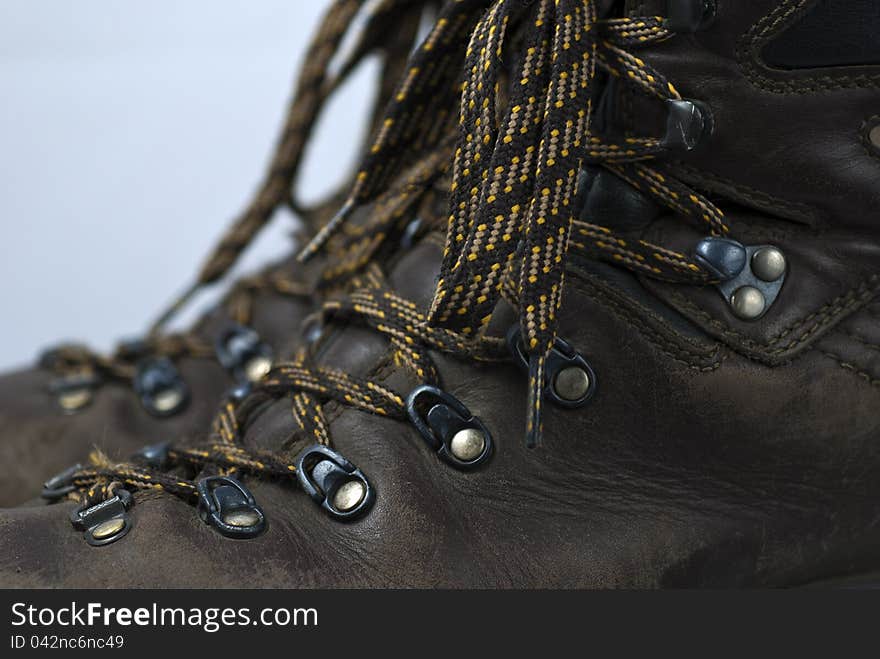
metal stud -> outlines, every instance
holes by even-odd
[[[544,395],[545,399],[557,406],[568,409],[580,408],[593,398],[597,389],[597,377],[594,370],[584,356],[577,351],[572,344],[558,336],[546,360]],[[522,340],[519,325],[514,325],[507,334],[508,346],[516,362],[525,373],[529,373],[529,357]]]
[[[233,527],[240,528],[252,527],[259,523],[260,519],[260,515],[255,511],[247,509],[235,510],[223,514],[222,518],[225,523]]]
[[[478,458],[484,451],[486,443],[484,434],[479,430],[475,428],[465,428],[456,433],[453,437],[450,443],[450,449],[453,455],[459,460],[466,462],[470,462]]]
[[[93,537],[97,540],[104,540],[116,534],[124,528],[125,524],[125,520],[120,518],[114,518],[101,523],[94,527],[91,532]]]
[[[167,389],[158,393],[153,400],[153,408],[162,415],[169,414],[176,410],[181,404],[185,395],[180,389]]]
[[[263,341],[254,329],[236,324],[232,324],[221,334],[216,343],[215,349],[221,365],[232,373],[238,382],[258,382],[271,370],[273,363],[273,353],[271,348]]]
[[[870,130],[868,134],[868,138],[871,144],[876,148],[880,149],[880,123],[876,124],[878,125],[873,126]]]
[[[57,398],[57,402],[63,411],[70,413],[78,411],[89,405],[93,399],[93,393],[91,389],[87,387],[70,390],[60,393]]]
[[[84,537],[88,544],[95,546],[103,546],[114,542],[125,536],[132,529],[132,522],[128,512],[134,502],[132,494],[126,490],[120,488],[114,496],[90,507],[84,507],[73,511],[70,516],[70,520],[74,528],[83,532]]]
[[[575,366],[562,369],[556,376],[553,383],[553,387],[556,394],[564,400],[573,402],[583,399],[589,391],[591,386],[591,382],[589,374],[581,368]]]
[[[762,316],[767,308],[766,299],[763,293],[757,288],[750,286],[743,286],[736,291],[731,298],[731,307],[734,313],[740,318],[744,320],[753,320]]]
[[[375,491],[362,471],[340,454],[327,446],[316,444],[304,450],[297,459],[296,474],[302,488],[314,501],[332,517],[340,521],[348,521],[353,520],[367,513],[375,501]]]
[[[50,391],[60,409],[66,414],[74,414],[84,409],[94,401],[96,388],[100,385],[101,381],[97,375],[90,373],[80,373],[59,378],[50,384]]]
[[[473,415],[463,403],[447,392],[429,385],[421,385],[411,392],[407,399],[407,413],[414,426],[431,449],[435,451],[440,459],[455,468],[462,470],[472,470],[484,465],[493,454],[493,440],[487,428],[478,417]]]
[[[787,275],[787,261],[782,251],[777,247],[770,245],[745,246],[734,240],[726,238],[711,237],[701,240],[695,251],[695,259],[717,279],[716,286],[738,320],[754,321],[764,316],[778,298]]]
[[[189,390],[176,367],[171,360],[165,357],[143,359],[138,365],[134,381],[134,389],[139,396],[144,407],[150,414],[159,417],[168,417],[181,411],[189,403]]]
[[[774,247],[763,247],[754,253],[752,260],[752,270],[757,277],[766,282],[773,282],[777,280],[785,274],[787,266],[785,257],[779,249]]]
[[[235,478],[228,476],[211,476],[199,480],[197,487],[199,496],[198,513],[201,519],[224,536],[237,539],[246,539],[253,538],[264,532],[267,526],[266,517],[249,490]]]
[[[367,490],[363,483],[358,480],[350,480],[339,487],[333,498],[333,505],[338,511],[347,512],[356,508],[363,500],[366,495]]]
[[[272,365],[272,358],[265,356],[258,356],[248,361],[244,368],[245,375],[250,382],[257,382],[261,380],[271,371]]]

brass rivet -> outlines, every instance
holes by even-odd
[[[333,498],[333,504],[334,508],[342,512],[347,512],[357,507],[363,500],[366,494],[366,486],[359,480],[350,480],[338,488]]]
[[[566,368],[559,372],[555,378],[553,385],[555,393],[564,400],[573,402],[581,399],[588,393],[591,384],[589,375],[584,369],[574,366]]]
[[[454,435],[450,443],[450,449],[454,457],[464,462],[469,462],[474,460],[482,454],[486,445],[484,434],[479,429],[473,428],[465,428]]]
[[[785,257],[781,251],[774,247],[766,247],[756,251],[752,258],[752,269],[755,275],[762,280],[768,282],[773,282],[778,280],[785,274],[787,265]]]
[[[736,316],[744,320],[753,320],[759,318],[764,312],[766,308],[766,300],[764,294],[757,288],[750,286],[743,286],[734,293],[731,299],[731,306]]]
[[[869,140],[874,147],[880,149],[880,123],[870,129],[868,136]]]
[[[163,413],[171,412],[177,408],[181,403],[183,399],[183,394],[178,388],[169,388],[160,392],[154,397],[153,404],[156,410]]]
[[[245,366],[245,375],[250,382],[258,382],[269,373],[272,367],[272,361],[270,358],[263,356],[258,356],[249,360]]]
[[[97,540],[102,540],[110,537],[120,532],[125,527],[125,520],[122,518],[115,518],[104,521],[91,530],[91,536]]]
[[[78,411],[88,405],[93,400],[93,393],[91,389],[86,387],[63,392],[58,395],[58,403],[63,410],[70,412]]]
[[[224,514],[222,518],[225,523],[231,526],[242,528],[252,527],[260,521],[260,515],[254,510],[244,508],[237,510],[233,510]]]

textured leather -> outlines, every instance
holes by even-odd
[[[857,313],[880,293],[880,243],[869,233],[828,229],[816,230],[789,223],[771,223],[753,213],[731,211],[726,214],[736,233],[736,239],[747,245],[774,245],[782,251],[788,264],[788,275],[779,296],[759,322],[741,320],[734,315],[727,301],[715,287],[684,287],[644,278],[642,283],[664,301],[707,333],[743,353],[769,364],[782,363],[809,349],[825,334],[850,315]],[[656,223],[644,234],[648,239],[675,249],[691,250],[702,235],[674,217]]]
[[[790,69],[858,65],[880,64],[880,5],[874,0],[812,0],[804,4],[798,18],[786,29],[764,47],[763,56],[766,63],[777,68]]]
[[[749,208],[816,227],[834,226],[857,230],[876,231],[880,202],[880,156],[866,146],[863,125],[879,113],[880,66],[860,66],[784,71],[767,66],[760,55],[765,44],[795,20],[803,0],[751,0],[747,2],[718,2],[718,17],[708,29],[689,36],[680,36],[640,51],[640,56],[660,71],[666,72],[684,97],[698,99],[712,110],[715,131],[702,147],[681,158],[682,167],[676,173],[702,189],[713,191]],[[663,1],[632,2],[631,13],[641,15],[663,15]],[[638,108],[631,112],[631,121],[648,134],[661,134],[642,121],[647,113]]]
[[[588,357],[600,380],[597,396],[584,411],[547,410],[546,446],[536,451],[524,448],[525,382],[513,365],[489,368],[440,357],[436,359],[447,388],[487,423],[498,449],[487,468],[466,474],[443,465],[410,426],[346,409],[329,410],[335,446],[366,473],[379,492],[375,508],[365,519],[348,525],[329,520],[303,493],[285,485],[254,481],[249,484],[270,521],[268,533],[251,541],[229,541],[200,522],[193,508],[171,498],[142,494],[132,512],[135,528],[124,540],[100,549],[90,548],[65,520],[66,505],[5,511],[0,518],[0,581],[6,585],[203,586],[645,587],[791,585],[875,567],[880,541],[875,504],[880,491],[880,391],[817,348],[789,364],[771,368],[726,348],[706,335],[687,335],[601,274],[574,267],[571,273],[561,332]],[[349,328],[338,332],[327,347],[327,360],[361,373],[385,373],[380,379],[404,391],[416,383],[391,365],[382,345],[351,347],[361,335]],[[429,296],[441,248],[430,242],[405,258],[393,280],[423,283],[422,300]],[[287,405],[281,401],[261,414],[245,441],[286,440],[291,427]],[[850,321],[876,329],[877,301]],[[837,330],[824,340],[841,340]]]
[[[579,196],[577,205],[580,209],[579,219],[622,231],[642,230],[660,214],[661,209],[653,200],[607,170],[597,167],[582,169],[578,180]]]
[[[872,279],[879,273],[877,161],[859,145],[859,123],[880,105],[880,94],[873,84],[855,85],[800,72],[772,73],[775,89],[749,74],[751,46],[738,50],[790,1],[719,2],[720,14],[710,32],[671,40],[644,54],[684,91],[710,103],[719,126],[709,144],[684,162],[693,176],[717,192],[737,237],[751,244],[777,244],[789,257],[790,271],[772,312],[749,325],[733,318],[714,288],[649,284],[611,265],[570,262],[559,333],[586,357],[597,374],[598,391],[586,407],[574,411],[545,406],[545,441],[541,449],[525,448],[526,377],[513,364],[485,365],[434,354],[443,386],[482,419],[493,435],[496,451],[486,467],[466,474],[443,465],[411,426],[330,403],[325,406],[335,447],[365,472],[378,493],[370,514],[349,525],[331,520],[295,486],[251,479],[248,484],[270,521],[267,533],[250,541],[226,540],[200,521],[193,507],[171,497],[139,493],[131,514],[135,527],[123,540],[99,549],[88,546],[67,521],[70,504],[28,507],[0,512],[0,583],[8,586],[479,587],[673,587],[793,586],[878,571],[880,541],[880,297]],[[394,363],[384,340],[359,327],[342,327],[323,338],[320,360],[407,392],[419,383]],[[443,241],[433,235],[389,265],[391,285],[423,306],[428,304],[436,281]],[[288,400],[267,406],[245,433],[245,442],[295,456],[304,444],[293,433]],[[701,235],[668,216],[651,223],[644,235],[675,247],[694,243]],[[505,326],[499,313],[493,328],[503,333]]]

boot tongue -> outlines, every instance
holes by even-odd
[[[401,257],[391,270],[387,278],[391,288],[423,309],[427,309],[432,299],[442,260],[443,236],[438,233],[430,234]],[[383,336],[370,329],[357,326],[348,326],[337,330],[326,341],[316,358],[320,365],[338,369],[357,377],[366,377],[379,365],[387,354],[389,343]],[[277,401],[255,419],[246,432],[244,440],[246,445],[274,452],[282,452],[289,446],[294,423],[291,415],[289,399],[285,398]],[[298,442],[292,453],[298,451],[300,446]]]

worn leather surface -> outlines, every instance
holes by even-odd
[[[0,583],[7,586],[170,587],[677,587],[790,586],[877,572],[880,541],[880,295],[859,285],[878,271],[877,162],[860,147],[859,123],[880,104],[874,84],[848,85],[844,72],[827,73],[823,89],[807,90],[826,75],[762,73],[785,86],[774,87],[753,76],[737,45],[784,1],[721,2],[722,13],[711,32],[664,43],[645,55],[685,91],[711,103],[719,124],[710,146],[687,163],[695,176],[734,199],[723,204],[737,236],[757,244],[778,244],[790,256],[791,270],[775,310],[747,328],[731,317],[713,289],[648,284],[612,266],[571,262],[559,332],[589,360],[598,378],[597,395],[579,411],[545,407],[545,445],[532,451],[524,445],[525,376],[511,364],[488,366],[435,355],[443,386],[481,418],[493,435],[496,451],[489,464],[474,473],[457,472],[438,460],[411,426],[330,404],[325,406],[335,447],[364,471],[377,490],[376,506],[365,518],[347,525],[331,520],[292,483],[247,480],[270,523],[266,534],[247,542],[225,539],[200,521],[193,507],[169,496],[137,494],[130,535],[104,548],[89,547],[66,519],[71,504],[27,507],[0,512]],[[376,378],[404,393],[419,383],[392,363],[386,342],[361,328],[339,328],[322,343],[321,361]],[[392,285],[425,306],[436,282],[442,242],[431,237],[393,266]],[[303,444],[293,433],[288,400],[268,406],[246,431],[245,442],[295,455]],[[645,233],[676,246],[698,238],[677,220],[659,219]],[[798,339],[780,354],[779,335]]]
[[[618,587],[791,585],[876,567],[880,536],[875,504],[880,491],[880,360],[847,335],[861,332],[865,344],[879,340],[877,299],[791,363],[771,367],[737,352],[701,332],[682,332],[674,311],[654,312],[651,294],[633,281],[627,293],[601,270],[571,269],[561,331],[591,361],[599,381],[598,395],[582,410],[547,409],[545,446],[533,451],[524,447],[525,379],[514,366],[483,367],[443,357],[436,358],[445,386],[488,425],[498,448],[490,464],[476,473],[461,473],[442,464],[410,426],[348,409],[329,410],[334,446],[366,472],[379,495],[369,516],[352,524],[335,523],[294,486],[252,480],[248,482],[270,521],[268,533],[248,542],[224,539],[200,521],[192,507],[169,497],[142,497],[132,511],[135,527],[125,539],[103,548],[90,548],[66,521],[67,505],[5,511],[0,518],[0,581],[6,585],[71,586],[233,586]],[[389,364],[383,341],[361,341],[362,330],[344,329],[327,344],[325,360],[359,373],[383,373],[383,380],[404,392],[417,383]],[[394,278],[424,303],[431,292],[441,247],[431,240],[403,259]],[[300,443],[291,444],[289,406],[282,401],[267,409],[248,431],[246,441],[298,450]],[[845,358],[862,365],[871,380],[840,363]]]
[[[880,41],[876,38],[880,30],[880,6],[873,0],[813,0],[805,4],[800,16],[786,29],[764,47],[762,54],[765,61],[776,68],[813,68],[827,66],[880,64]],[[829,30],[828,26],[833,23],[835,30]]]
[[[0,382],[0,505],[14,505],[39,495],[43,481],[76,463],[84,461],[89,450],[96,447],[114,459],[124,459],[145,445],[168,440],[198,436],[206,431],[222,396],[233,384],[231,377],[215,360],[186,358],[176,364],[190,389],[191,399],[187,408],[177,415],[163,419],[149,415],[128,384],[109,382],[100,387],[91,406],[75,414],[65,414],[57,405],[49,392],[49,385],[56,376],[50,371],[34,368],[3,375]],[[253,326],[278,355],[291,354],[300,340],[299,327],[304,317],[313,309],[314,300],[284,297],[270,293],[259,293],[255,300]],[[212,342],[230,321],[226,313],[220,309],[201,319],[197,332],[207,341]],[[286,269],[300,267],[289,259],[275,267]]]
[[[668,75],[683,96],[699,100],[712,109],[714,134],[697,150],[681,158],[682,168],[678,173],[702,189],[713,190],[745,206],[811,225],[876,230],[880,201],[880,156],[866,145],[864,126],[879,110],[880,66],[836,66],[783,70],[770,67],[760,56],[765,43],[796,19],[804,0],[751,0],[747,2],[718,2],[718,17],[708,29],[689,36],[679,36],[638,52],[649,64]],[[631,0],[630,12],[639,15],[664,15],[665,0]],[[642,112],[633,112],[632,124],[640,124]],[[641,125],[651,136],[652,126]]]
[[[742,353],[770,364],[782,363],[809,349],[825,334],[850,315],[857,313],[880,293],[880,244],[871,233],[836,229],[813,229],[792,223],[769,222],[753,213],[731,210],[726,214],[738,240],[747,245],[774,245],[785,254],[788,269],[785,281],[778,297],[759,322],[736,318],[727,301],[715,287],[685,287],[643,278],[643,284],[707,333]],[[677,218],[668,217],[653,224],[643,235],[651,241],[687,252],[703,237],[700,232]]]

